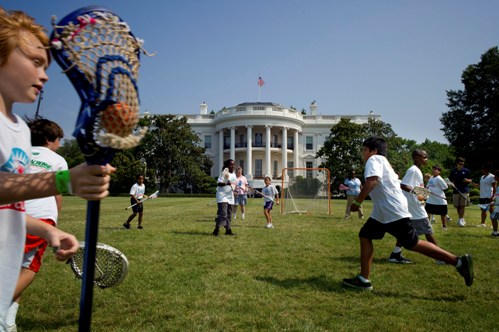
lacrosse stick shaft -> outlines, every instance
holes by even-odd
[[[100,201],[89,201],[87,205],[87,212],[86,229],[84,258],[83,271],[83,277],[80,304],[79,332],[89,332],[91,323],[92,308],[93,294],[95,266],[96,253],[100,207]]]

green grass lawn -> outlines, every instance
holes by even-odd
[[[478,207],[469,207],[466,211],[467,228],[456,227],[457,216],[454,208],[449,209],[452,220],[445,232],[435,223],[435,234],[440,246],[456,254],[471,253],[474,259],[475,284],[466,288],[463,278],[450,266],[439,266],[431,259],[406,250],[403,255],[414,261],[413,265],[398,265],[386,262],[395,242],[391,235],[376,243],[372,279],[374,289],[371,293],[346,289],[340,284],[343,278],[353,276],[359,272],[359,246],[357,234],[363,222],[353,214],[349,221],[343,220],[346,200],[333,200],[333,215],[281,215],[274,209],[274,229],[265,229],[261,199],[250,199],[244,222],[238,217],[232,225],[237,237],[212,236],[217,205],[207,206],[214,198],[159,198],[145,203],[144,230],[138,230],[134,219],[131,230],[123,230],[122,225],[130,212],[123,209],[130,204],[127,197],[111,197],[102,202],[98,241],[113,246],[125,254],[129,261],[129,272],[122,284],[113,288],[94,290],[92,331],[430,331],[490,331],[499,329],[496,311],[499,300],[499,269],[498,256],[499,240],[489,237],[491,229],[477,228],[480,213]],[[42,269],[32,285],[23,296],[17,320],[18,331],[77,331],[81,282],[75,278],[69,266],[58,262],[47,252]],[[73,197],[65,197],[59,226],[84,241],[86,202]],[[371,204],[368,200],[364,205],[366,216],[370,212]]]

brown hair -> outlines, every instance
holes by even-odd
[[[27,124],[30,129],[31,133],[31,142],[32,146],[45,146],[49,142],[54,142],[57,138],[62,139],[64,135],[63,129],[56,123],[47,119],[40,118],[33,120],[29,120]]]
[[[30,16],[21,11],[7,11],[0,6],[0,66],[4,65],[10,54],[18,47],[22,48],[29,43],[28,35],[30,34],[40,41],[44,47],[47,47],[47,57],[49,61],[51,59],[48,47],[49,45],[49,39],[43,26],[36,23],[34,19]]]

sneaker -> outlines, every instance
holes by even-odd
[[[235,236],[236,234],[232,232],[233,231],[229,228],[228,230],[227,228],[225,235],[231,236]]]
[[[373,288],[371,282],[364,282],[358,277],[360,276],[357,276],[353,278],[347,278],[343,279],[343,285],[345,286],[363,290],[372,290]]]
[[[136,228],[141,229],[142,229],[144,228],[140,225]]]
[[[460,257],[461,265],[458,269],[456,266],[456,269],[459,273],[465,280],[465,282],[467,286],[471,286],[473,283],[474,276],[473,269],[473,265],[472,258],[470,254],[466,254]]]
[[[482,224],[477,225],[477,227],[486,227],[488,226],[484,223],[480,223]]]
[[[444,231],[447,231],[448,230],[447,227],[442,227],[443,232]]]
[[[126,229],[130,229],[130,224],[125,222],[123,225],[124,228]]]
[[[460,226],[463,227],[467,224],[466,223],[463,218],[460,218],[457,223],[459,227]]]
[[[17,332],[17,326],[16,324],[10,325],[7,324],[7,330],[5,331],[10,332]]]
[[[450,216],[446,215],[446,219],[448,223],[449,222],[453,220],[452,219]]]
[[[233,219],[235,220],[236,218],[236,214],[235,214]]]
[[[492,232],[490,236],[493,237],[499,237],[499,233],[495,232]]]
[[[245,217],[245,214],[243,212],[242,214],[242,218],[244,221]]]
[[[389,259],[389,262],[393,263],[404,264],[411,264],[412,262],[412,261],[405,258],[400,254],[402,253],[394,253],[392,252]]]
[[[213,232],[212,234],[215,236],[218,236],[219,234],[219,229],[220,228],[216,227]]]
[[[266,225],[266,228],[270,228],[269,229],[273,228],[273,227],[272,223],[270,223]]]
[[[349,216],[344,216],[346,217],[343,219],[348,220],[351,218]]]

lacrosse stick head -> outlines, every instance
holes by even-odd
[[[150,199],[154,199],[158,197],[159,194],[159,190],[155,192],[149,196]]]
[[[349,187],[343,184],[341,184],[340,183],[339,188],[340,191],[345,190],[349,190]]]
[[[224,168],[224,170],[222,172],[223,177],[228,180],[230,176],[230,173],[228,168]]]
[[[444,180],[449,187],[455,188],[455,186],[453,182],[451,182],[449,178],[444,178]]]
[[[135,147],[148,129],[137,129],[139,117],[139,95],[137,85],[142,41],[135,37],[126,23],[118,16],[105,8],[94,6],[88,6],[77,10],[67,15],[56,24],[53,17],[53,31],[51,35],[51,51],[54,58],[69,78],[77,92],[82,102],[73,135],[77,140],[80,147],[88,162],[94,164],[105,164],[111,160],[115,151]]]
[[[430,191],[427,189],[423,187],[417,187],[417,186],[413,188],[414,195],[415,194],[416,194],[419,201],[423,203],[422,204],[427,200],[430,195]]]
[[[93,280],[96,285],[102,289],[119,285],[123,281],[127,274],[128,270],[128,261],[125,255],[115,248],[105,244],[97,243],[96,250],[95,271]],[[69,261],[72,269],[78,279],[83,279],[84,250],[85,246],[85,242],[80,242],[80,247],[76,253]]]

